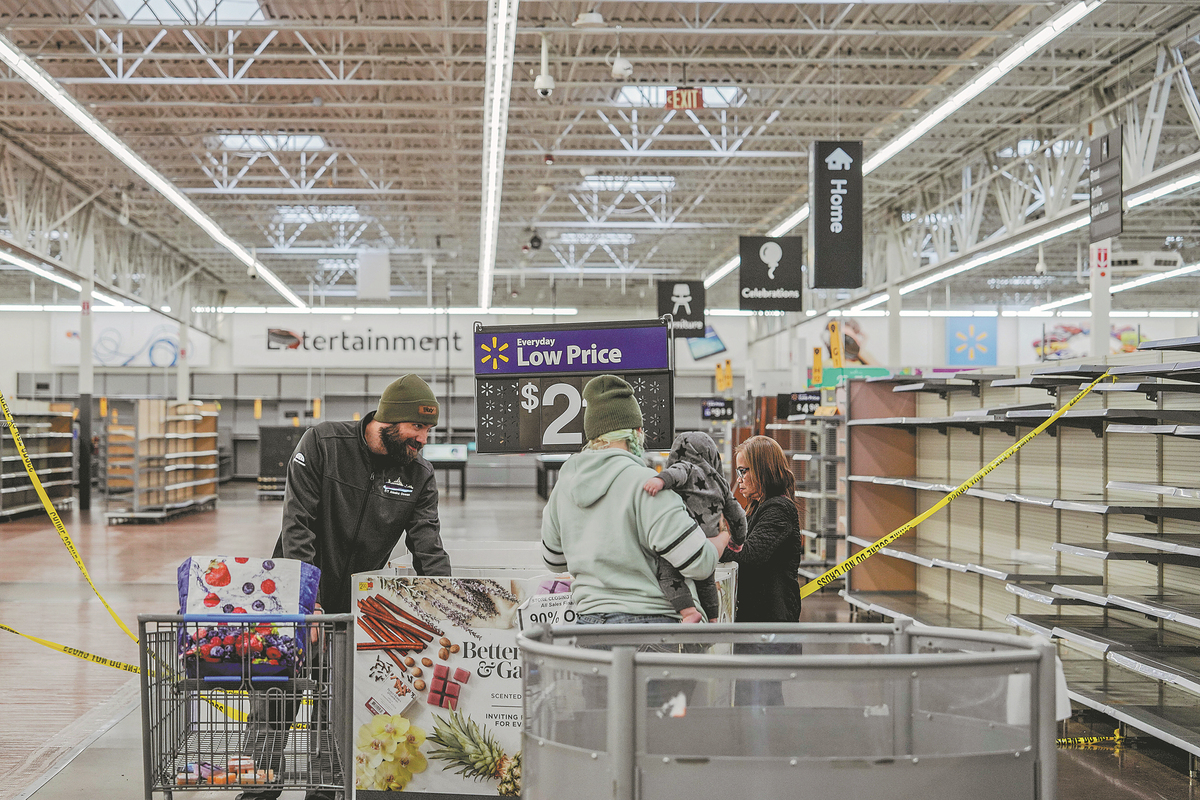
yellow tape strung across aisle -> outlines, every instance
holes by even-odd
[[[1101,381],[1110,376],[1106,372],[1083,388],[1079,393],[1047,419],[977,472],[971,477],[924,512],[874,543],[833,567],[820,576],[801,587],[801,598],[806,597],[845,574],[926,520],[951,502],[964,494],[1030,441],[1045,430],[1087,395]]]
[[[141,670],[138,666],[110,659],[23,633],[7,625],[0,623],[0,630],[4,630],[46,647],[87,661],[132,673],[139,674]]]
[[[0,392],[0,406],[22,461],[35,490],[52,521],[56,530],[78,568],[97,597],[111,616],[121,628],[133,641],[138,642],[137,638],[119,617],[95,586],[74,544],[42,485],[22,440],[4,396]],[[90,446],[90,442],[86,443],[81,442],[80,446]]]

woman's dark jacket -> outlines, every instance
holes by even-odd
[[[799,618],[801,603],[797,572],[802,550],[802,544],[797,508],[788,497],[778,496],[762,501],[748,519],[748,536],[742,550],[736,554],[727,549],[721,560],[738,562],[736,621],[741,622],[796,622]]]

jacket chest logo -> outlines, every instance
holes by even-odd
[[[384,494],[389,496],[406,498],[411,496],[415,488],[404,483],[399,479],[392,480],[385,481],[382,487]]]

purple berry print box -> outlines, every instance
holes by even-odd
[[[311,565],[291,559],[269,559],[225,556],[192,556],[180,565],[177,575],[181,614],[311,614],[316,600],[320,570]]]
[[[291,676],[302,659],[307,636],[303,625],[254,620],[254,616],[312,614],[316,599],[320,570],[297,560],[218,556],[193,556],[180,565],[177,575],[181,614],[229,615],[229,623],[206,624],[188,623],[180,630],[179,649],[189,677],[239,676],[248,673],[253,676]]]

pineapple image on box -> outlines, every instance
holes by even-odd
[[[428,741],[441,746],[441,749],[429,751],[429,757],[447,762],[458,768],[456,773],[479,780],[499,779],[498,792],[500,796],[519,797],[521,792],[521,752],[510,757],[502,750],[495,737],[464,714],[451,710],[448,719],[434,714],[434,732],[428,736]]]

